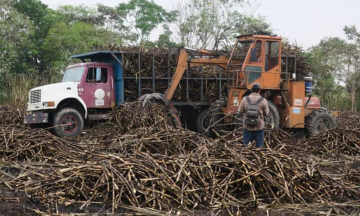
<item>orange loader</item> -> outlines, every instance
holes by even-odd
[[[304,81],[300,81],[296,80],[296,64],[293,72],[288,71],[289,58],[295,59],[296,63],[296,56],[282,56],[282,38],[276,35],[267,34],[263,32],[259,34],[245,35],[239,36],[230,54],[218,51],[200,50],[180,49],[176,70],[172,78],[170,85],[164,95],[157,94],[153,94],[145,96],[141,99],[147,101],[153,98],[161,99],[172,108],[171,100],[187,68],[208,65],[218,66],[224,69],[228,80],[228,97],[218,100],[210,105],[204,125],[208,135],[213,136],[220,135],[227,131],[232,130],[239,125],[239,119],[237,115],[239,105],[243,97],[249,95],[253,83],[260,83],[261,87],[261,95],[267,99],[270,111],[270,115],[267,118],[267,123],[275,127],[278,127],[288,131],[293,137],[298,138],[305,136],[312,136],[323,130],[333,127],[336,123],[336,119],[331,112],[321,106],[318,98],[311,96],[312,92],[312,81],[311,77],[305,77]]]

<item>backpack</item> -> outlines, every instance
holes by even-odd
[[[245,115],[245,125],[250,127],[254,127],[260,124],[260,117],[259,106],[258,106],[262,101],[265,98],[261,97],[254,103],[252,102],[251,101],[249,96],[247,96],[246,99],[248,103],[247,109]]]

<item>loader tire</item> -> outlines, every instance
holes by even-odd
[[[287,131],[286,131],[289,135],[295,139],[301,139],[305,137],[305,129],[303,128],[295,128],[291,129]]]
[[[212,137],[217,137],[217,135],[223,135],[224,133],[225,127],[224,116],[225,116],[222,110],[222,108],[226,107],[227,105],[227,100],[223,99],[219,99],[221,100],[217,100],[212,104],[210,106],[208,112],[209,128],[206,133],[207,136]]]
[[[334,116],[329,112],[325,109],[316,109],[318,110],[313,110],[310,114],[305,117],[305,124],[306,122],[305,128],[305,132],[307,137],[314,136],[320,132],[326,130],[330,129],[336,125],[336,120]]]
[[[203,109],[205,110],[200,111],[196,118],[196,122],[197,132],[203,134],[205,134],[208,129],[209,124],[208,119],[208,109]]]
[[[54,130],[53,130],[56,135],[60,137],[73,137],[78,135],[82,132],[84,125],[84,121],[82,115],[76,109],[70,108],[64,108],[60,110],[54,115],[53,123],[54,125]]]
[[[280,116],[279,112],[277,108],[272,101],[268,100],[267,101],[269,109],[269,115],[266,117],[265,118],[266,125],[270,125],[274,124],[274,128],[279,127],[280,123]]]

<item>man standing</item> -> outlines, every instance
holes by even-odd
[[[260,96],[260,92],[261,88],[259,83],[254,83],[251,90],[252,93],[250,95],[243,98],[238,109],[240,114],[244,114],[244,121],[243,125],[244,129],[243,140],[243,144],[247,145],[254,140],[256,141],[256,148],[263,148],[264,134],[264,117],[269,115],[269,109],[268,105],[267,100]]]
[[[260,47],[256,49],[256,58],[258,63],[262,62],[261,61],[261,48]]]

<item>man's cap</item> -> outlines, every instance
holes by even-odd
[[[261,88],[259,83],[254,83],[252,86],[252,90],[255,89],[257,90]]]

